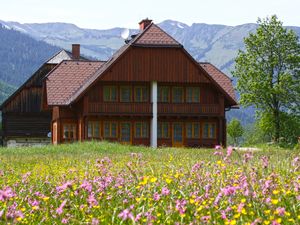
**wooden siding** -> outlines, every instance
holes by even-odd
[[[179,48],[139,48],[131,47],[106,73],[102,75],[101,80],[106,81],[149,81],[168,82],[201,83],[209,83],[209,80],[195,63]]]
[[[2,110],[3,113],[11,112],[26,113],[30,113],[41,112],[42,110],[42,104],[43,88],[42,81],[44,77],[53,67],[53,65],[43,65],[20,89],[16,93],[12,95],[11,99],[6,103]]]

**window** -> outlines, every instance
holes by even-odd
[[[138,86],[136,87],[135,88],[135,102],[147,102],[148,100],[148,88],[145,86]]]
[[[215,138],[216,136],[216,124],[214,123],[204,123],[203,126],[203,138]]]
[[[135,125],[135,138],[148,138],[149,134],[148,133],[149,128],[148,130],[148,122],[136,122]]]
[[[158,125],[158,138],[169,138],[169,123],[167,122],[159,122]]]
[[[189,138],[200,138],[200,124],[196,122],[190,122],[186,124],[186,137]]]
[[[66,141],[71,141],[76,140],[76,124],[63,124],[63,139]]]
[[[165,103],[170,102],[170,88],[167,86],[160,86],[158,89],[158,102],[160,102]]]
[[[175,103],[182,103],[184,99],[183,98],[184,94],[183,96],[183,92],[184,92],[182,87],[173,87],[172,92],[172,102]]]
[[[117,123],[115,122],[104,122],[104,137],[107,138],[116,138],[117,136]]]
[[[103,87],[103,91],[104,101],[107,102],[116,102],[117,100],[117,87],[115,86],[105,86]]]
[[[100,122],[98,121],[89,121],[88,124],[88,138],[100,138]]]
[[[196,103],[200,102],[200,88],[198,87],[187,87],[186,92],[186,101],[189,103]]]
[[[123,102],[131,102],[131,87],[129,86],[121,86],[120,89],[120,101]]]

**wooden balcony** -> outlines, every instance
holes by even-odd
[[[152,115],[152,104],[148,103],[121,103],[117,102],[119,103],[88,103],[88,114],[103,114],[124,115],[134,115],[132,114],[141,115]]]
[[[173,104],[167,103],[158,103],[158,114],[161,115],[174,115],[178,114],[180,115],[184,114],[189,115],[219,115],[220,113],[220,106],[217,104],[208,104],[188,103],[180,104],[171,103]]]
[[[89,114],[106,115],[141,115],[152,116],[152,103],[123,103],[117,102],[119,103],[88,103],[88,109],[85,113]],[[220,115],[220,106],[217,104],[204,104],[186,103],[182,104],[168,103],[158,103],[158,115],[192,115],[196,116],[203,115]]]

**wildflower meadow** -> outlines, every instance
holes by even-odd
[[[260,151],[237,151],[230,147],[223,149],[218,146],[214,149],[161,148],[156,149],[128,146],[104,142],[83,143],[35,148],[6,148],[0,149],[0,224],[160,224],[267,224],[300,224],[300,150],[273,149],[265,148]]]

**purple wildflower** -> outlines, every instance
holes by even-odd
[[[123,221],[129,219],[134,219],[133,215],[132,214],[129,209],[126,209],[124,210],[120,213],[119,213],[118,217],[122,219]]]
[[[61,204],[56,210],[56,212],[59,216],[60,215],[63,213],[63,208],[65,205],[67,201],[68,200],[64,200]]]

